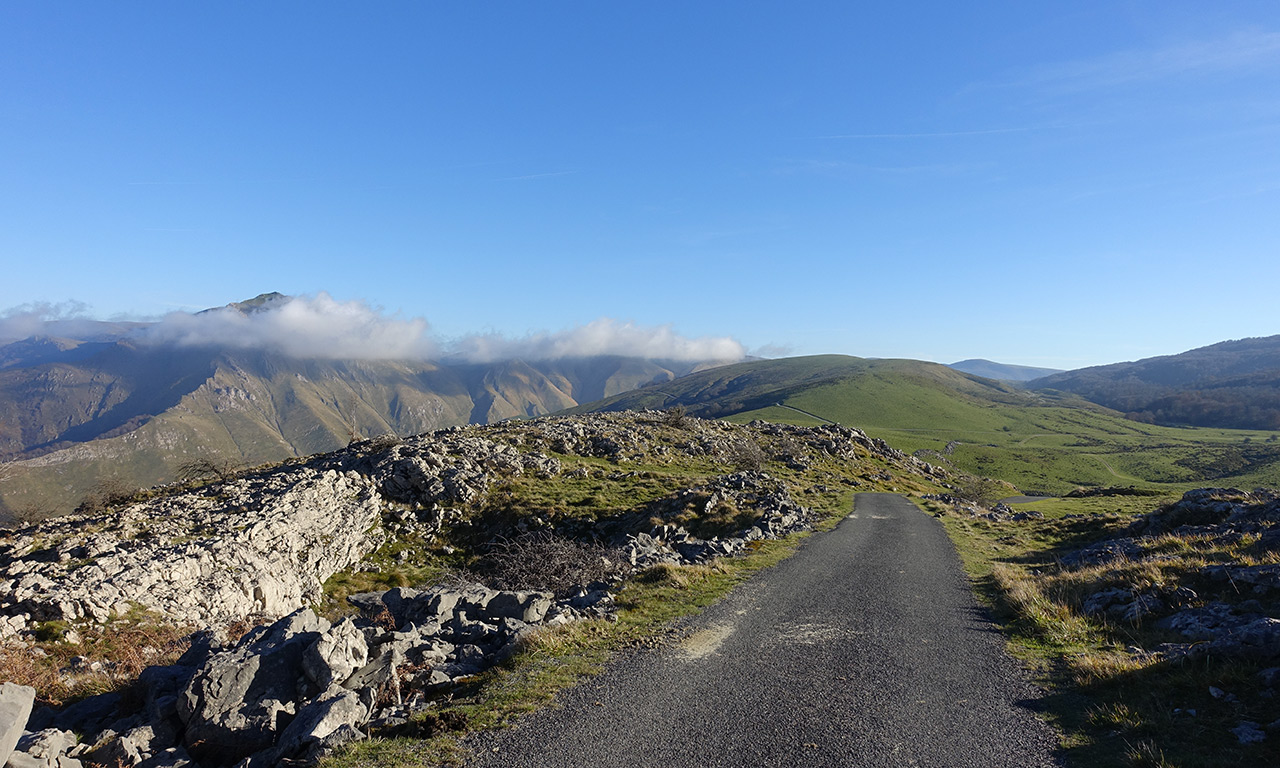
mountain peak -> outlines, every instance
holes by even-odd
[[[222,307],[209,308],[195,314],[203,314],[228,309],[247,315],[270,310],[289,302],[293,300],[293,297],[277,292],[269,292],[260,294],[248,300],[230,303]]]

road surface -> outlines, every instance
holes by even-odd
[[[833,531],[812,537],[794,557],[755,577],[689,623],[687,639],[669,647],[618,658],[602,675],[562,694],[562,706],[524,717],[516,727],[472,740],[475,766],[641,766],[691,768],[762,766],[869,767],[918,766],[994,768],[1056,766],[1054,734],[1031,712],[1036,694],[1003,651],[1003,639],[973,597],[952,546],[940,524],[904,498],[889,494],[860,494],[852,514]]]

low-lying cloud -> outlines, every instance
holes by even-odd
[[[729,337],[687,338],[676,333],[671,326],[643,327],[606,318],[556,333],[535,333],[519,339],[510,339],[500,335],[475,335],[463,338],[450,345],[450,355],[474,362],[491,362],[508,359],[539,360],[609,355],[682,361],[705,360],[725,361],[742,359],[746,352],[740,343]]]
[[[434,356],[436,348],[427,333],[428,325],[425,320],[386,315],[362,301],[338,302],[325,292],[315,296],[279,300],[250,311],[227,307],[194,314],[179,312],[171,313],[146,330],[143,338],[150,343],[268,350],[294,357],[357,359],[424,359]]]
[[[59,303],[43,302],[34,302],[21,305],[8,309],[0,317],[0,342],[18,340],[38,335],[51,335],[49,327],[52,323],[72,329],[79,325],[86,326],[92,325],[94,321],[86,320],[84,316],[88,306],[80,302],[68,301]]]
[[[264,350],[299,358],[362,359],[442,359],[486,363],[512,359],[541,360],[609,355],[680,361],[736,361],[746,356],[744,346],[730,337],[685,337],[668,325],[651,327],[605,318],[557,332],[536,332],[516,339],[498,334],[477,334],[444,341],[433,336],[426,319],[388,313],[363,301],[339,301],[324,292],[311,296],[277,299],[253,308],[226,307],[198,313],[174,312],[153,323],[139,323],[129,329],[112,328],[146,344]],[[108,326],[83,318],[85,305],[70,302],[63,304],[23,305],[0,317],[0,340],[24,338],[40,334],[84,337],[67,331],[71,317],[88,326]],[[54,324],[63,333],[53,333]]]

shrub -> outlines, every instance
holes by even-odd
[[[728,444],[723,451],[723,457],[726,463],[740,471],[757,471],[763,468],[766,458],[763,451],[755,441],[744,438],[737,438]]]
[[[678,428],[683,428],[689,425],[689,418],[686,407],[678,404],[666,409],[663,413],[662,421],[667,425]]]
[[[621,553],[593,542],[583,542],[546,532],[523,534],[513,539],[499,539],[491,543],[488,552],[477,565],[477,569],[489,586],[498,589],[538,589],[561,593],[592,582],[608,580],[622,573],[626,563]]]
[[[219,459],[199,458],[180,464],[177,470],[179,479],[185,482],[197,483],[201,482],[226,481],[234,478],[244,470],[244,464],[227,459]]]
[[[116,477],[102,479],[91,487],[75,510],[76,514],[94,514],[102,512],[110,508],[119,506],[133,500],[138,492],[137,488]]]

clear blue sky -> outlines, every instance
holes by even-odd
[[[952,361],[969,357],[1065,368],[1171,353],[1225,339],[1280,334],[1280,4],[1273,2],[654,2],[104,3],[11,1],[0,4],[0,307],[78,300],[96,317],[155,315],[222,304],[272,290],[365,300],[405,318],[424,317],[438,336],[561,330],[605,317],[673,328],[688,336],[734,336],[749,348]]]

